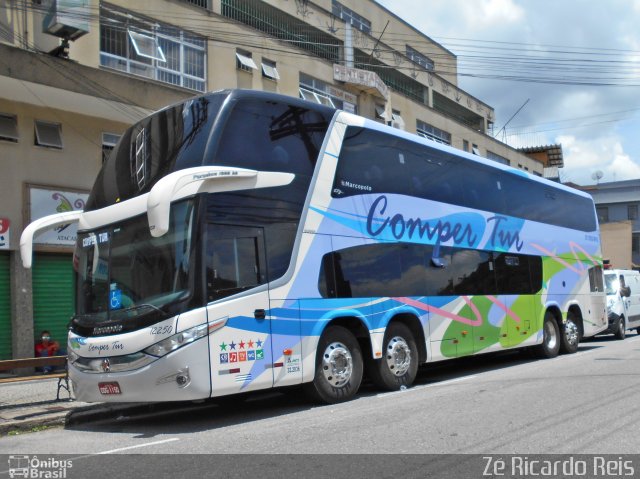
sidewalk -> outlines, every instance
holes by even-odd
[[[15,431],[27,431],[43,426],[64,425],[66,416],[69,412],[81,409],[94,407],[97,405],[70,400],[68,391],[60,389],[60,401],[56,400],[58,380],[53,378],[4,384],[0,384],[0,437]]]
[[[71,400],[66,390],[61,389],[59,402],[56,398],[58,381],[54,378],[21,382],[0,384],[0,441],[3,436],[16,433],[34,431],[41,427],[64,426],[70,426],[116,418],[125,415],[129,417],[142,417],[146,415],[178,411],[195,407],[192,403],[88,403],[76,401],[71,393]]]

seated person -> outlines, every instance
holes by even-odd
[[[50,332],[45,330],[41,333],[40,337],[40,341],[36,343],[35,348],[35,357],[46,357],[55,356],[59,351],[59,343],[51,338]],[[53,371],[53,366],[46,366],[42,368],[36,368],[46,374]]]

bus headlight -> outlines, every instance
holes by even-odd
[[[69,349],[68,349],[67,354],[67,361],[70,363],[74,363],[79,357],[73,350]]]
[[[143,350],[144,353],[157,357],[161,357],[194,341],[207,335],[208,327],[207,323],[175,334]]]

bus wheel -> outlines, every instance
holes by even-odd
[[[580,337],[579,328],[574,315],[572,312],[568,312],[566,320],[561,329],[562,331],[560,335],[560,352],[571,354],[576,352],[578,348]]]
[[[539,358],[552,358],[558,355],[560,344],[559,336],[560,337],[558,324],[552,314],[548,310],[545,314],[543,326],[543,343],[535,347],[534,351]]]
[[[391,391],[398,390],[403,386],[410,386],[414,381],[417,374],[418,364],[418,353],[415,341],[408,327],[401,323],[392,323],[386,328],[383,347],[383,358],[376,360],[372,360],[369,364],[369,374],[375,385],[382,389]]]
[[[615,338],[619,340],[624,340],[626,336],[626,325],[625,321],[624,316],[621,316],[619,320],[618,327],[615,333],[614,334]]]
[[[344,327],[338,326],[329,326],[322,335],[319,342],[316,357],[316,368],[314,381],[305,385],[305,391],[312,399],[327,403],[337,403],[351,399],[358,391],[363,375],[363,363],[361,349],[354,335]]]

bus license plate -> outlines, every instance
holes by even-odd
[[[116,382],[102,382],[98,384],[100,393],[104,395],[117,395],[121,394],[121,390],[119,384]]]

